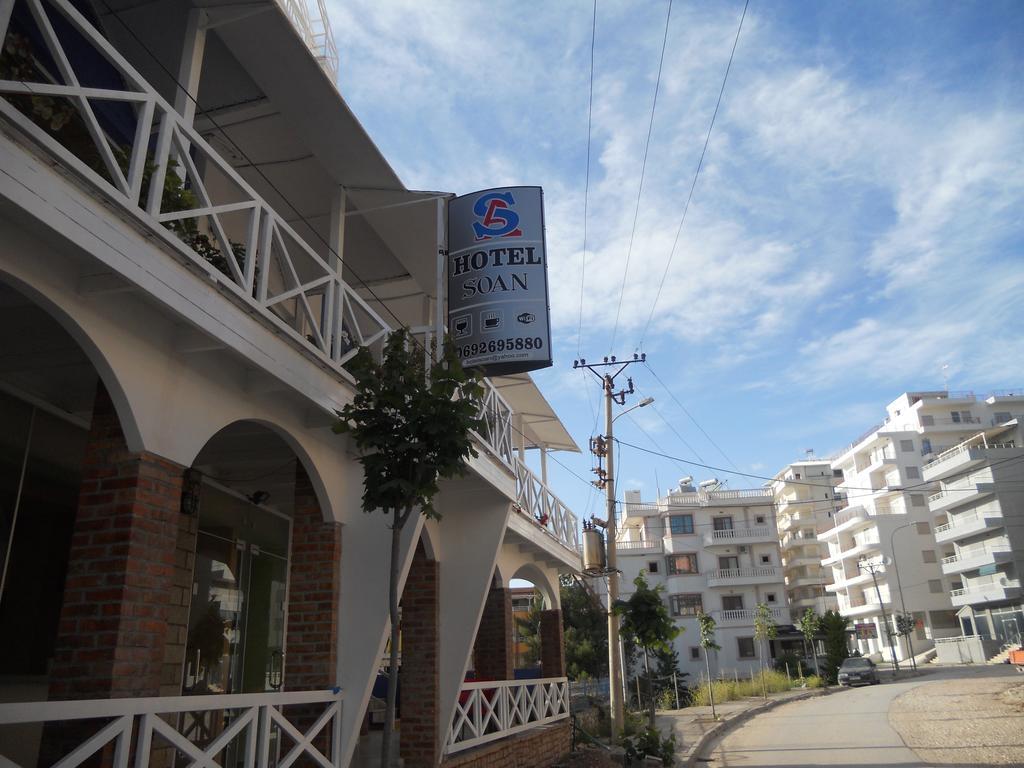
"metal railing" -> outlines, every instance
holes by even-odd
[[[74,768],[107,746],[112,744],[111,768],[128,768],[131,753],[134,768],[148,768],[152,757],[159,766],[164,758],[155,756],[169,748],[174,748],[192,765],[212,767],[227,764],[229,751],[233,765],[248,768],[286,768],[304,755],[323,768],[341,768],[342,754],[341,692],[336,690],[300,692],[36,702],[0,704],[0,728],[9,725],[80,722],[81,741],[58,763],[63,768]],[[282,708],[303,704],[303,726],[310,706],[323,705],[312,724],[304,730],[286,717]],[[328,744],[326,756],[314,742],[319,736]],[[291,745],[278,755],[272,745]],[[88,721],[110,719],[105,725],[96,726]],[[0,757],[5,753],[5,741],[0,738]],[[72,734],[79,729],[63,729]]]
[[[773,496],[769,489],[744,489],[740,490],[718,491],[699,491],[670,494],[669,498],[670,504],[675,505],[680,504],[684,505],[705,506],[713,505],[717,502],[730,501],[741,501],[749,499],[770,500]]]
[[[50,0],[52,6],[81,36],[75,44],[86,41],[116,70],[124,85],[118,88],[92,88],[82,84],[92,73],[77,73],[72,62],[87,57],[69,57],[40,0],[22,0],[31,12],[46,50],[35,54],[53,59],[63,83],[0,80],[0,114],[179,253],[292,340],[338,372],[362,345],[378,351],[390,327],[343,279],[337,257],[315,250],[243,178],[68,0]],[[16,105],[25,97],[65,100],[74,107],[93,146],[81,145],[76,155]],[[109,137],[93,106],[102,101],[124,106],[134,119],[134,137],[130,145],[118,145]],[[0,12],[0,41],[5,37],[8,18]]]
[[[946,565],[987,554],[994,554],[1008,552],[1012,552],[1012,547],[1009,541],[1005,539],[994,540],[968,546],[957,548],[957,554],[942,559],[941,563]]]
[[[532,471],[527,465],[516,458],[515,462],[517,503],[524,514],[528,515],[548,534],[564,546],[576,552],[580,551],[578,520],[576,516]]]
[[[445,751],[450,754],[518,733],[526,730],[569,717],[569,689],[567,677],[530,680],[480,681],[463,684],[449,731]]]
[[[855,519],[867,517],[867,512],[862,506],[858,505],[838,512],[829,519],[820,524],[817,529],[819,533],[825,533]]]
[[[923,469],[928,469],[938,464],[956,456],[971,450],[1007,449],[1016,447],[1013,442],[1001,443],[987,443],[984,434],[981,433],[960,444],[941,453],[932,460],[923,465]]]
[[[757,614],[757,609],[736,609],[734,610],[717,610],[711,612],[717,623],[729,623],[744,622],[753,624]],[[780,620],[788,618],[785,609],[778,607],[770,607],[769,612],[771,617],[776,620]]]
[[[950,591],[950,597],[959,597],[975,593],[989,591],[995,588],[1000,587],[1004,589],[1009,588],[1015,588],[1020,586],[1020,581],[1010,581],[1005,576],[1001,575],[997,577],[981,577],[982,579],[974,580],[963,588]],[[988,581],[982,581],[986,578]]]
[[[324,0],[276,0],[324,70],[334,78],[338,75],[339,59]]]
[[[489,380],[483,380],[485,390],[480,417],[484,420],[484,425],[478,436],[510,470],[514,470],[516,462],[512,430],[513,410]]]
[[[707,533],[705,537],[712,541],[727,543],[734,540],[739,539],[774,537],[774,532],[767,526],[754,526],[756,527],[725,529],[714,530]]]

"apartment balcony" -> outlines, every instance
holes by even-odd
[[[955,446],[938,454],[934,459],[924,465],[922,469],[922,476],[924,481],[934,481],[960,474],[992,461],[1007,458],[1017,453],[1024,454],[1024,448],[1018,447],[1012,443],[1001,443],[987,444],[983,435]]]
[[[764,489],[745,489],[741,490],[717,491],[696,491],[670,494],[670,504],[679,505],[704,507],[713,506],[747,506],[760,502],[771,502],[773,497],[771,491]]]
[[[1014,558],[1011,546],[1007,540],[992,543],[988,542],[973,546],[960,548],[956,555],[942,559],[941,566],[944,574],[962,573],[966,571],[975,570],[988,565],[994,565],[1009,562]]]
[[[799,554],[794,557],[783,556],[783,567],[787,570],[802,567],[819,567],[822,563],[822,559],[819,555],[803,554]]]
[[[509,518],[509,531],[523,539],[520,546],[543,555],[549,559],[576,569],[581,567],[580,554],[581,550],[578,518],[527,465],[514,458],[516,477],[517,511]]]
[[[975,502],[982,497],[993,494],[996,486],[991,481],[967,485],[950,487],[928,496],[928,508],[934,513],[939,513]]]
[[[661,516],[661,511],[656,503],[638,502],[626,502],[623,506],[624,512],[622,522],[623,526],[637,526],[642,525],[644,520],[648,518],[657,517]]]
[[[757,609],[737,609],[735,610],[715,610],[710,613],[715,620],[717,627],[729,627],[754,626]],[[772,619],[777,622],[789,622],[788,612],[782,607],[769,607],[769,612]]]
[[[764,543],[775,543],[777,539],[777,534],[775,529],[766,525],[744,528],[737,528],[720,530],[707,531],[703,536],[704,547],[731,546]]]
[[[790,598],[789,603],[791,609],[801,614],[808,608],[814,609],[816,613],[821,614],[828,610],[836,610],[838,605],[835,596],[831,595],[826,595],[822,596],[813,596],[798,598]]]
[[[863,598],[854,597],[844,606],[841,601],[839,610],[842,615],[854,618],[880,613],[882,608],[882,604],[875,601],[870,601]]]
[[[622,554],[636,555],[645,554],[660,554],[664,552],[664,545],[662,539],[653,540],[648,539],[644,540],[616,540],[616,551]]]
[[[980,417],[973,416],[961,417],[954,419],[950,417],[943,417],[931,416],[927,414],[921,414],[920,430],[922,434],[928,434],[953,431],[963,431],[974,429],[976,425],[980,425],[981,421]]]
[[[796,530],[785,534],[781,537],[780,544],[783,549],[797,549],[805,547],[816,547],[819,545],[816,532],[800,530]],[[806,521],[805,524],[811,523]]]
[[[991,581],[978,583],[975,579],[967,587],[951,591],[950,595],[954,608],[988,602],[994,602],[1019,598],[1022,593],[1020,580],[1009,580],[1004,576],[990,577]]]
[[[861,542],[849,549],[840,552],[839,554],[830,556],[821,561],[822,566],[830,566],[842,561],[854,558],[860,558],[869,553],[873,553],[878,551],[880,546],[879,540]]]
[[[830,519],[826,521],[818,527],[818,541],[828,541],[836,537],[841,533],[860,527],[869,522],[869,516],[866,508],[861,505],[854,505],[838,512]]]
[[[1001,528],[1004,524],[1002,509],[994,508],[980,509],[955,516],[950,523],[939,526],[934,529],[934,535],[936,543],[944,543],[962,539],[990,529]]]
[[[788,589],[795,589],[801,587],[819,586],[823,584],[823,576],[819,575],[812,575],[807,574],[792,577],[788,576],[785,577],[785,584]]]
[[[783,582],[782,569],[776,566],[763,566],[761,567],[714,570],[706,574],[706,578],[708,587],[724,587],[746,585],[774,584]]]
[[[862,572],[858,572],[856,575],[849,578],[836,580],[832,584],[828,584],[825,588],[827,592],[836,593],[854,586],[860,586],[873,582],[872,577],[870,573]]]

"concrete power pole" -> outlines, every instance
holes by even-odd
[[[608,599],[608,636],[610,707],[611,713],[611,734],[613,742],[622,732],[624,723],[624,700],[622,658],[619,650],[620,644],[619,618],[612,610],[619,597],[619,572],[617,567],[616,537],[617,533],[615,475],[614,464],[614,426],[613,404],[623,405],[627,394],[634,394],[633,379],[627,378],[628,388],[615,392],[615,380],[629,364],[645,361],[646,355],[634,355],[632,360],[618,361],[613,357],[604,358],[601,363],[588,364],[582,359],[574,361],[574,368],[587,368],[600,379],[605,399],[605,432],[603,452],[607,459],[607,470],[597,469],[599,479],[595,484],[606,490],[606,567]],[[645,398],[636,405],[619,414],[620,416],[636,408],[643,407],[653,402],[653,398]],[[611,373],[598,373],[595,368],[614,367],[618,369]]]

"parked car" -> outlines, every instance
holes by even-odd
[[[856,684],[879,684],[879,679],[876,664],[869,659],[861,657],[852,657],[844,660],[838,671],[838,682],[840,686],[852,686]]]

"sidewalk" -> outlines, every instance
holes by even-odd
[[[716,704],[717,720],[712,720],[710,706],[693,707],[677,710],[665,710],[656,712],[656,725],[664,736],[675,735],[677,744],[676,765],[684,767],[694,765],[696,757],[710,740],[727,732],[754,716],[784,703],[831,693],[842,689],[834,687],[828,689],[799,689],[769,695],[767,702],[761,698],[753,698]]]

